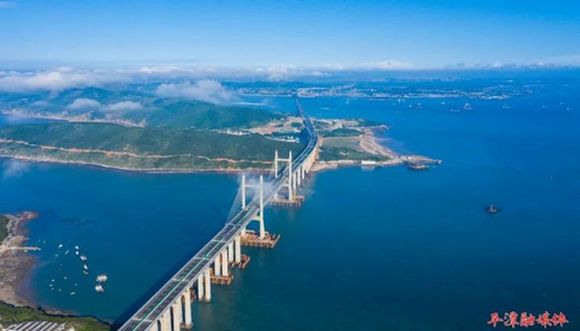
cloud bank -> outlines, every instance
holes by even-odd
[[[93,99],[83,98],[78,98],[73,101],[68,107],[68,108],[72,110],[91,109],[96,109],[101,107],[101,103],[98,101]]]
[[[66,67],[62,67],[54,70],[46,71],[20,72],[18,71],[0,72],[0,91],[13,92],[42,91],[42,90],[57,91],[75,87],[79,88],[86,87],[96,87],[115,82],[126,82],[130,80],[128,76],[115,71],[93,70],[83,70]]]
[[[313,80],[319,79],[352,77],[357,75],[382,74],[399,71],[436,70],[467,70],[472,69],[483,70],[522,69],[580,67],[580,54],[572,54],[526,63],[506,63],[496,62],[480,64],[457,64],[452,66],[433,68],[418,67],[411,63],[390,59],[350,65],[327,65],[310,67],[286,65],[235,67],[222,67],[198,65],[181,66],[177,65],[169,65],[147,66],[139,68],[107,69],[80,69],[65,67],[41,71],[0,71],[0,92],[59,91],[71,88],[100,87],[118,83],[161,83],[157,91],[161,95],[196,99],[208,102],[219,103],[235,101],[235,96],[217,81],[253,81],[257,80],[272,81]],[[177,81],[197,81],[197,83],[174,83]]]
[[[123,102],[119,102],[111,104],[105,106],[105,110],[107,111],[114,112],[127,112],[140,110],[144,108],[142,104],[138,102],[128,101],[121,101]]]
[[[138,102],[130,101],[122,101],[114,103],[107,104],[103,104],[97,100],[93,99],[85,98],[76,98],[71,104],[67,106],[68,109],[73,110],[99,110],[104,111],[110,113],[122,113],[140,110],[144,108],[142,104]]]
[[[227,89],[220,83],[214,80],[200,80],[193,84],[189,83],[173,84],[161,84],[156,90],[157,95],[165,97],[175,97],[193,99],[215,104],[220,104],[229,103],[238,100],[234,93]]]

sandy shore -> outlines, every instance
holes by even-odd
[[[0,300],[15,306],[30,306],[32,303],[21,295],[19,291],[23,281],[30,270],[34,265],[34,258],[26,252],[36,248],[24,246],[28,239],[25,223],[37,217],[37,214],[32,212],[24,212],[15,214],[4,214],[9,220],[7,228],[8,232],[8,236],[0,243]]]
[[[377,137],[375,129],[365,129],[359,137],[357,137],[359,146],[361,150],[369,154],[388,158],[388,160],[381,161],[367,160],[356,160],[344,159],[340,160],[318,161],[314,164],[312,171],[317,172],[336,169],[342,167],[360,167],[367,168],[395,166],[414,164],[441,164],[440,160],[431,159],[431,158],[419,155],[401,155],[389,148]],[[324,140],[330,138],[323,138],[322,146],[324,146]]]

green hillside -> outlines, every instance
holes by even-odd
[[[295,154],[303,148],[302,144],[276,141],[254,134],[239,136],[224,134],[207,130],[170,128],[162,127],[129,128],[117,125],[105,124],[46,123],[10,126],[0,129],[0,138],[11,141],[0,142],[0,155],[6,156],[78,163],[87,163],[128,169],[185,170],[235,168],[268,168],[276,149],[284,156],[291,149]]]

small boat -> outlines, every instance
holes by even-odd
[[[104,293],[104,291],[105,291],[103,286],[100,284],[98,284],[94,287],[96,292],[100,293]]]
[[[82,255],[78,258],[80,258],[80,260],[84,262],[85,260],[86,262],[88,258],[84,255]]]
[[[100,274],[96,277],[96,281],[99,283],[103,283],[107,281],[108,281],[108,276],[105,274]]]
[[[83,269],[88,271],[89,268],[88,267],[85,263],[83,266]]]
[[[75,248],[74,246],[75,250],[79,251],[77,250],[79,250],[79,246],[75,246]]]
[[[71,293],[70,291],[70,296],[73,296],[77,294],[75,293],[77,292],[73,291]]]
[[[59,249],[63,247],[63,244],[59,244],[58,247]]]
[[[498,213],[502,210],[500,208],[493,204],[491,204],[485,208],[485,210],[488,214],[493,215]]]
[[[416,171],[421,170],[427,170],[429,167],[427,165],[420,163],[408,163],[407,165],[408,169]]]
[[[87,270],[83,270],[83,274],[86,275],[88,275],[89,274]]]

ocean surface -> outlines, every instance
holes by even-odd
[[[580,84],[576,81],[566,83],[551,80],[525,85],[531,93],[502,100],[463,98],[424,98],[378,99],[337,97],[311,98],[301,101],[310,115],[318,117],[365,118],[391,125],[383,141],[398,152],[420,154],[443,160],[443,164],[421,173],[401,167],[368,170],[349,168],[319,173],[308,179],[304,188],[306,201],[300,209],[267,208],[266,229],[283,236],[274,250],[244,249],[253,258],[245,271],[234,270],[235,279],[231,287],[212,287],[212,304],[194,304],[194,321],[196,330],[387,330],[458,331],[491,329],[486,324],[491,312],[564,312],[570,321],[569,330],[580,324],[580,170]],[[181,175],[154,175],[102,170],[97,168],[25,163],[3,160],[1,169],[0,211],[36,210],[41,217],[29,223],[31,245],[41,245],[42,251],[34,253],[39,263],[27,284],[27,292],[42,305],[121,322],[222,226],[238,187],[238,176],[210,174]],[[109,274],[105,295],[93,290],[97,273]],[[268,101],[279,110],[293,110],[292,99],[273,98]],[[499,205],[503,212],[492,216],[483,210],[490,202]],[[89,276],[82,275],[83,264],[75,252],[88,257]]]

